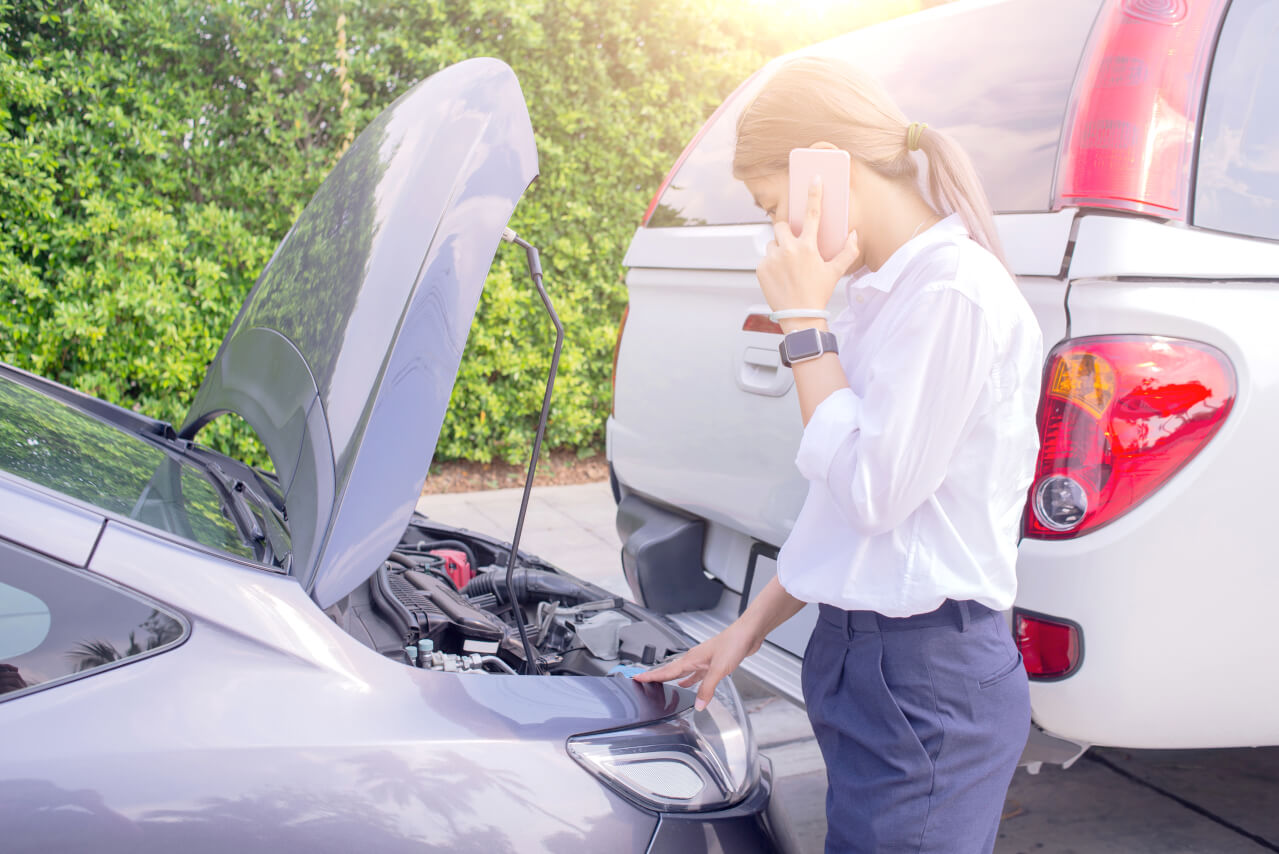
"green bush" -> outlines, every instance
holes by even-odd
[[[467,56],[491,55],[504,59],[519,75],[537,135],[542,175],[517,209],[511,226],[542,248],[548,287],[568,330],[547,438],[548,446],[596,450],[602,442],[617,321],[625,301],[621,257],[651,194],[689,137],[726,93],[767,57],[858,22],[859,10],[816,18],[786,18],[778,5],[710,0],[480,0],[468,3],[397,0],[352,0],[330,3],[269,0],[0,0],[0,359],[168,421],[180,421],[225,331],[271,251],[359,129],[415,82]],[[499,252],[485,291],[437,450],[437,458],[526,459],[554,338],[516,252]],[[232,454],[261,462],[261,451],[242,424],[216,421],[202,440]]]

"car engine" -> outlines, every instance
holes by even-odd
[[[515,607],[522,613],[541,672],[552,675],[632,675],[687,649],[685,640],[653,614],[594,585],[570,577],[551,566],[521,554],[508,592],[505,578],[509,549],[493,540],[437,527],[416,516],[398,545],[366,583],[326,612],[348,633],[385,656],[412,666],[444,672],[517,674],[525,670],[525,653],[515,622]]]

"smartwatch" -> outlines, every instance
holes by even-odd
[[[824,354],[838,352],[837,342],[833,333],[810,327],[786,334],[779,345],[780,358],[783,366],[790,367],[794,364],[818,358]]]

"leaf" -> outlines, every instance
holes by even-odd
[[[868,3],[799,16],[778,0],[701,0],[474,0],[468,3],[351,0],[281,7],[272,0],[134,0],[125,3],[0,0],[0,358],[167,421],[181,420],[225,331],[273,250],[356,132],[414,83],[450,63],[472,56],[499,56],[517,71],[536,132],[542,173],[513,215],[511,227],[543,250],[547,287],[568,329],[546,445],[594,451],[602,446],[616,328],[626,297],[621,258],[653,192],[683,147],[722,98],[769,57],[866,21]],[[535,432],[554,336],[518,255],[507,248],[496,255],[437,446],[437,458],[523,460]],[[252,463],[267,460],[247,424],[223,417],[204,429],[200,440]],[[903,12],[912,3],[894,0],[883,7]]]

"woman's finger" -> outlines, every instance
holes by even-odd
[[[699,711],[705,708],[713,698],[715,690],[719,682],[726,676],[728,671],[721,666],[712,666],[705,675],[696,696],[695,706]]]
[[[634,680],[640,682],[664,682],[685,676],[697,669],[686,663],[684,656],[661,666],[634,676]]]
[[[795,236],[788,221],[778,221],[773,223],[775,238],[775,243],[772,245],[782,246],[786,240],[794,240]]]
[[[688,688],[702,680],[704,678],[702,672],[696,672],[677,683],[681,687]]]

